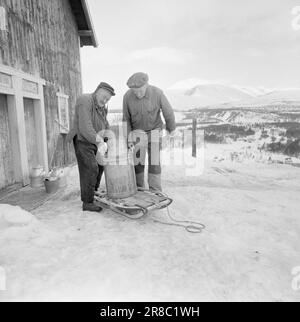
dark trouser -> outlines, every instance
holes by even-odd
[[[158,130],[156,134],[151,135],[151,132],[140,136],[136,146],[135,161],[135,170],[137,182],[138,187],[144,188],[144,180],[145,164],[146,154],[148,154],[148,162],[149,166],[148,173],[148,181],[150,190],[162,191],[161,176],[162,169],[161,168],[160,155],[162,146],[160,137],[160,133]]]
[[[75,152],[78,164],[79,172],[80,176],[81,198],[82,202],[87,203],[94,203],[94,198],[95,190],[98,190],[104,170],[104,167],[100,166],[97,162],[95,157],[97,153],[97,146],[88,142],[78,141],[78,140],[76,135],[73,141],[74,143]]]

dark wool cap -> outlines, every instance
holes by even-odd
[[[143,73],[137,73],[130,77],[130,78],[127,83],[128,87],[131,88],[139,88],[143,86],[149,82],[149,78],[147,74]]]
[[[115,96],[116,95],[113,87],[108,84],[104,82],[101,82],[103,83],[99,83],[101,84],[97,87],[96,92],[100,89],[104,89],[108,91],[112,96]]]

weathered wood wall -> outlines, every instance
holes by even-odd
[[[80,46],[76,22],[68,0],[0,0],[0,5],[6,9],[7,21],[7,31],[0,31],[0,64],[4,64],[31,74],[37,75],[47,81],[44,91],[47,128],[48,152],[50,167],[65,165],[74,161],[74,155],[65,142],[65,136],[60,135],[58,122],[58,101],[56,93],[61,92],[69,96],[70,124],[73,116],[76,99],[82,92],[80,57]]]

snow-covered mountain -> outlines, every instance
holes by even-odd
[[[249,98],[253,97],[248,93],[236,88],[228,86],[216,84],[207,84],[205,85],[199,85],[193,88],[186,91],[185,94],[187,96],[192,96],[201,98],[208,101],[211,100],[211,101],[224,102],[235,101]]]
[[[197,108],[222,106],[227,108],[232,107],[253,107],[266,106],[274,104],[285,104],[300,103],[300,88],[280,89],[273,90],[260,87],[256,88],[252,87],[235,85],[231,85],[219,83],[208,83],[200,79],[187,79],[189,80],[179,82],[170,87],[166,92],[169,99],[175,109],[182,110],[188,110]]]
[[[183,80],[176,83],[168,88],[171,91],[185,91],[193,88],[200,85],[215,84],[222,84],[219,82],[201,79],[199,78],[191,78],[189,79]]]
[[[243,92],[249,94],[251,96],[256,97],[264,95],[271,92],[272,91],[271,89],[267,89],[263,87],[256,87],[258,88],[246,86],[232,85],[232,87],[238,89]]]
[[[167,95],[175,109],[185,110],[202,107],[231,102],[236,101],[246,100],[252,98],[253,96],[236,88],[224,85],[216,84],[201,84],[191,88],[173,89],[167,91]]]
[[[300,88],[292,88],[288,89],[281,89],[273,91],[259,98],[263,103],[264,100],[268,101],[276,102],[300,102]]]

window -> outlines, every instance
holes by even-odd
[[[60,133],[63,134],[68,134],[69,130],[70,130],[69,117],[69,96],[59,93],[57,94],[58,100],[58,105],[59,119]]]
[[[0,7],[0,31],[5,31],[7,30],[6,15],[6,11],[4,7]]]

